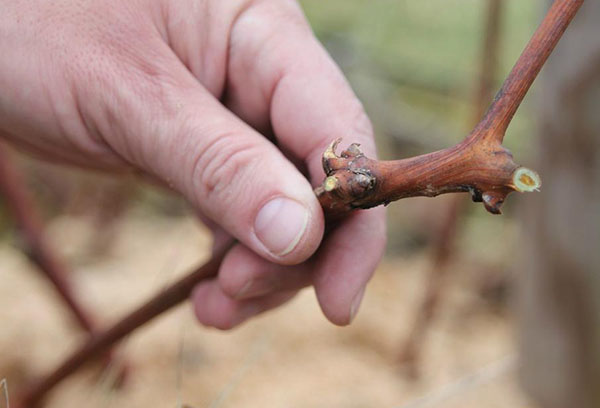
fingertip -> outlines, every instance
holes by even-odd
[[[202,325],[215,328],[221,330],[230,330],[258,312],[251,304],[242,307],[235,301],[223,295],[214,281],[200,283],[194,288],[191,297],[194,313],[197,319]]]
[[[381,209],[376,209],[354,213],[329,235],[320,252],[314,277],[315,292],[323,313],[333,324],[344,326],[350,324],[357,313],[368,282],[374,273],[385,249],[385,212]]]
[[[309,285],[312,281],[313,263],[309,261],[295,266],[290,266],[275,264],[261,257],[248,248],[242,245],[238,245],[231,249],[219,268],[218,280],[220,287],[225,294],[233,299],[240,300],[252,299],[275,293],[297,290]]]
[[[358,289],[357,293],[347,301],[342,300],[337,304],[333,303],[329,300],[323,300],[318,291],[316,291],[322,311],[328,320],[333,324],[341,327],[350,325],[356,317],[360,308],[366,289],[366,284]]]
[[[363,286],[355,296],[352,301],[350,309],[349,322],[350,323],[354,320],[357,314],[366,290],[366,286]]]
[[[252,259],[245,259],[243,264],[244,268],[240,267],[239,259],[244,258],[244,247],[237,243],[233,248],[229,250],[227,254],[224,258],[219,268],[218,279],[219,285],[221,289],[225,294],[233,299],[237,298],[239,294],[250,279],[244,269],[254,269],[254,263]]]
[[[238,326],[252,317],[281,305],[291,299],[298,291],[286,291],[272,294],[249,300],[234,300],[227,296],[220,288],[218,282],[214,281],[204,282],[196,286],[193,291],[191,296],[194,312],[199,322],[203,325],[221,330],[229,330]]]

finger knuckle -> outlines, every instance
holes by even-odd
[[[289,33],[307,33],[311,32],[310,26],[300,7],[295,0],[255,0],[239,15],[232,25],[231,42],[238,49],[245,49],[245,53],[252,55],[257,55],[263,50],[275,47],[290,46],[290,41],[283,41],[284,38],[289,38]],[[247,33],[252,33],[251,37]]]
[[[310,27],[299,3],[295,0],[255,0],[253,4],[258,10],[262,10],[265,20],[271,22],[275,21],[284,26],[302,29],[305,30]]]

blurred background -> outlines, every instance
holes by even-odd
[[[598,261],[598,158],[599,49],[595,24],[600,13],[595,1],[577,19],[513,120],[504,142],[518,162],[539,170],[545,183],[542,194],[510,195],[501,217],[488,214],[480,204],[472,204],[466,195],[407,199],[389,205],[389,240],[386,256],[370,285],[355,323],[344,329],[327,324],[309,288],[285,306],[226,334],[198,326],[187,303],[158,318],[123,341],[109,366],[91,365],[57,387],[47,400],[48,407],[412,407],[597,407],[598,341],[600,286],[593,267]],[[17,392],[27,381],[49,370],[86,337],[48,280],[38,271],[45,255],[36,252],[34,235],[43,231],[52,263],[99,324],[111,322],[210,256],[211,237],[182,199],[130,177],[113,178],[40,162],[7,150],[4,164],[9,158],[22,181],[3,191],[0,200],[0,379],[7,379],[9,392]],[[302,5],[318,37],[343,69],[374,123],[381,158],[394,159],[425,153],[456,144],[469,133],[536,28],[548,3],[534,0],[326,0],[302,0]],[[5,193],[16,190],[24,203],[37,207],[38,220],[21,221]],[[117,379],[121,364],[129,366],[129,376],[119,388]]]

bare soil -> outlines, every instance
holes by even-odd
[[[48,407],[219,407],[447,407],[531,407],[517,386],[515,366],[511,362],[515,352],[510,316],[487,306],[466,282],[470,277],[459,274],[450,281],[446,301],[425,345],[420,380],[409,380],[398,361],[402,339],[406,336],[422,291],[429,260],[424,252],[410,257],[385,259],[369,287],[355,323],[344,329],[327,323],[320,312],[312,289],[304,290],[286,306],[254,320],[229,333],[200,327],[195,321],[189,305],[185,304],[145,326],[127,339],[118,350],[131,367],[131,374],[123,388],[111,387],[111,371],[101,371],[99,365],[91,365],[59,386],[47,401]],[[55,219],[47,235],[75,269],[73,279],[82,298],[104,323],[112,321],[209,255],[210,239],[206,231],[191,217],[161,217],[134,210],[120,221],[109,255],[97,258],[89,254],[96,228],[84,218],[68,217]],[[7,378],[9,392],[15,394],[25,381],[50,369],[81,341],[82,336],[47,283],[15,247],[5,241],[0,247],[0,379]]]

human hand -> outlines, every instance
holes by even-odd
[[[384,210],[357,211],[324,237],[324,216],[311,187],[322,181],[321,154],[333,139],[342,136],[349,142],[358,142],[367,156],[376,156],[370,122],[343,76],[316,39],[296,2],[280,0],[198,1],[139,0],[124,2],[115,0],[34,2],[21,0],[0,0],[0,135],[46,158],[96,168],[120,170],[132,167],[161,180],[185,196],[208,221],[217,237],[233,236],[240,242],[228,252],[216,279],[196,286],[192,298],[197,316],[202,324],[228,329],[254,315],[280,305],[305,286],[313,284],[323,312],[334,324],[349,324],[356,312],[366,285],[382,255],[385,239]]]

